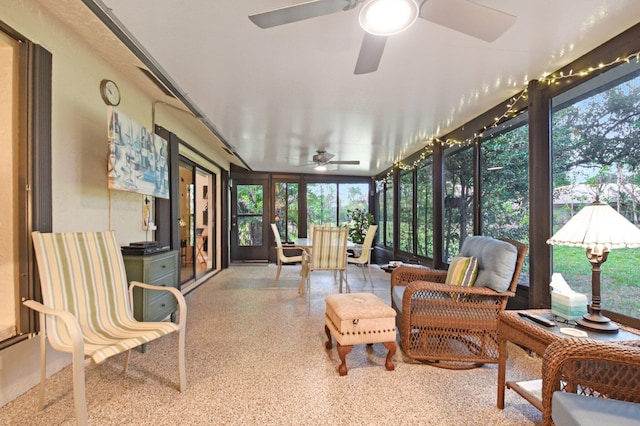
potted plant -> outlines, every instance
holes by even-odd
[[[374,224],[374,217],[363,209],[359,208],[347,209],[347,218],[351,220],[348,225],[349,229],[348,233],[349,235],[349,239],[354,243],[359,244],[363,244],[366,233],[370,225]]]

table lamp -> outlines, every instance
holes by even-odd
[[[586,206],[574,216],[557,232],[547,241],[548,244],[555,245],[582,247],[586,248],[586,255],[592,266],[592,300],[589,313],[576,321],[579,326],[589,330],[608,333],[618,333],[618,326],[601,314],[600,278],[601,266],[607,259],[610,249],[640,247],[640,229],[607,204],[600,202],[598,196],[594,202]]]

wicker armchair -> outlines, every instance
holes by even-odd
[[[543,384],[542,389],[543,425],[552,425],[552,404],[553,392],[562,390],[592,397],[598,396],[611,399],[640,403],[640,340],[614,343],[582,339],[567,338],[555,342],[548,347],[543,357],[542,368]]]
[[[401,266],[393,270],[391,279],[392,307],[397,311],[396,322],[399,330],[402,350],[410,358],[433,362],[436,366],[455,369],[473,368],[485,363],[498,363],[497,324],[497,313],[505,308],[509,298],[514,296],[519,277],[528,247],[514,240],[500,239],[514,245],[517,249],[516,262],[512,278],[506,291],[500,292],[484,287],[462,287],[445,284],[447,272],[423,267]],[[406,286],[403,293],[399,286]]]

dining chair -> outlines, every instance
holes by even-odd
[[[350,292],[347,276],[346,248],[348,235],[348,230],[346,227],[314,226],[311,253],[303,253],[303,277],[298,291],[303,292],[305,283],[310,292],[311,276],[311,272],[320,270],[340,272],[340,281],[339,290],[341,294],[344,281],[346,292]]]
[[[32,236],[43,301],[27,300],[24,305],[38,312],[40,324],[41,363],[39,399],[39,409],[44,407],[44,387],[46,375],[46,353],[47,341],[52,349],[72,354],[73,392],[77,424],[84,425],[88,424],[85,389],[85,365],[92,361],[98,364],[115,355],[126,352],[123,370],[125,374],[129,361],[131,349],[172,333],[178,332],[178,350],[177,359],[180,391],[186,390],[186,380],[184,356],[187,306],[183,295],[178,289],[133,282],[128,286],[123,257],[114,232],[86,232],[42,233],[35,231]],[[139,322],[134,318],[132,296],[134,286],[150,290],[171,292],[178,301],[177,322]]]
[[[363,277],[366,282],[366,278],[364,268],[366,264],[368,271],[370,284],[373,288],[373,283],[370,266],[370,261],[373,242],[378,225],[370,225],[366,233],[365,238],[362,245],[361,250],[360,256],[356,257],[348,257],[347,260],[348,264],[353,264],[360,265],[362,268]]]
[[[282,244],[281,238],[276,224],[272,222],[271,226],[274,234],[276,244],[277,258],[277,270],[274,285],[278,285],[277,284],[282,267],[283,263],[289,264],[296,263],[302,263],[302,255],[294,256],[286,256],[284,253],[285,249]]]

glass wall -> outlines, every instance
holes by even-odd
[[[497,131],[487,132],[481,142],[481,165],[480,169],[481,193],[480,199],[481,209],[481,234],[497,238],[508,238],[528,244],[529,240],[529,175],[528,171],[529,153],[528,147],[529,137],[527,118],[526,113],[500,127]],[[521,284],[528,285],[528,262],[526,262],[520,276]]]
[[[385,201],[384,204],[384,227],[385,231],[384,238],[384,245],[387,247],[394,247],[394,227],[393,229],[394,221],[394,187],[392,181],[387,181],[384,194]]]
[[[399,212],[398,222],[399,226],[399,250],[412,253],[414,252],[413,240],[414,230],[413,226],[414,220],[414,195],[413,170],[405,170],[400,172],[399,183],[399,200],[398,198]]]
[[[385,220],[385,188],[386,186],[385,181],[376,181],[376,194],[375,196],[378,215],[377,219],[378,227],[378,231],[376,234],[375,240],[376,244],[384,245],[385,235],[385,226],[384,228]]]
[[[278,228],[280,236],[283,242],[295,242],[298,235],[298,218],[299,206],[298,199],[299,183],[276,182],[274,193],[274,221]]]
[[[307,225],[314,224],[344,225],[349,221],[347,214],[347,210],[358,208],[369,211],[369,203],[368,198],[369,184],[361,183],[310,183],[306,185],[307,191]]]
[[[352,210],[357,208],[369,212],[369,201],[368,196],[369,188],[369,184],[355,183],[341,183],[338,185],[339,195],[339,215],[338,224],[342,225],[350,221],[347,214],[347,210]]]
[[[428,158],[417,168],[416,201],[417,231],[417,248],[416,255],[427,257],[432,257],[433,251],[433,163],[432,158]]]
[[[448,264],[452,258],[458,254],[462,243],[468,235],[473,235],[473,151],[472,146],[451,148],[445,153],[444,166],[445,170],[444,189],[444,236],[443,259]]]
[[[594,201],[596,197],[610,205],[634,224],[640,224],[640,68],[636,60],[616,67],[553,99],[552,131],[553,203],[553,232],[557,230],[585,205]],[[601,283],[602,308],[636,318],[640,317],[640,292],[637,287],[640,282],[640,270],[630,265],[636,265],[640,259],[640,249],[613,249],[602,268]],[[560,272],[572,288],[582,293],[591,294],[591,266],[587,259],[583,248],[553,246],[553,272]]]

